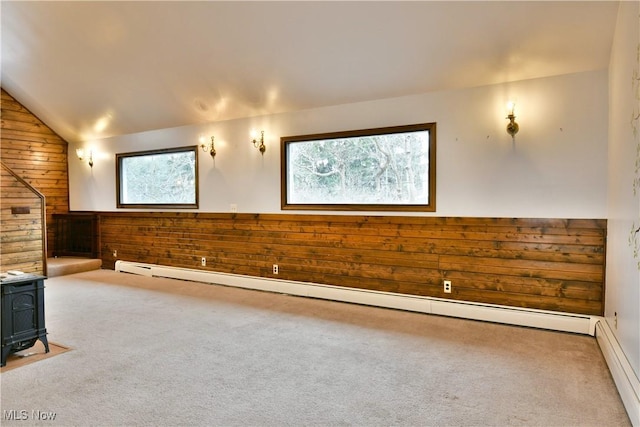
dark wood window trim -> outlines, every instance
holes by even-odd
[[[198,145],[182,147],[124,153],[116,153],[116,203],[118,208],[133,208],[142,209],[146,208],[161,209],[197,209],[199,205],[198,165]],[[194,152],[194,184],[195,198],[194,203],[136,203],[128,203],[123,201],[122,186],[122,163],[124,159],[133,157],[148,156],[176,153],[182,152]]]
[[[436,122],[419,124],[338,132],[295,136],[281,137],[281,209],[286,210],[337,210],[360,211],[412,211],[435,212],[436,204]],[[290,167],[289,163],[290,159],[289,148],[292,144],[304,142],[324,141],[354,138],[354,142],[359,143],[355,138],[362,137],[416,132],[427,131],[429,135],[428,142],[428,194],[427,199],[420,203],[412,203],[408,204],[387,202],[379,204],[375,203],[325,203],[321,202],[303,203],[292,201],[290,195],[292,185],[289,181]]]

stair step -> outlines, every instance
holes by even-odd
[[[72,274],[87,271],[100,269],[102,265],[102,259],[95,259],[72,257],[56,257],[47,259],[47,277],[54,277]]]

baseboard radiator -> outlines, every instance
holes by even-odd
[[[633,426],[640,427],[640,382],[610,326],[607,320],[603,319],[596,324],[596,337],[599,345],[613,378],[623,403]]]
[[[115,267],[116,271],[136,274],[153,277],[163,277],[230,286],[258,290],[337,301],[404,310],[423,313],[545,329],[584,334],[595,335],[595,325],[600,318],[596,316],[592,316],[469,302],[351,288],[270,278],[247,276],[209,271],[171,267],[117,260]]]

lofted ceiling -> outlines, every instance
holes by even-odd
[[[619,2],[577,1],[422,1],[226,2],[212,1],[1,2],[1,86],[69,142],[73,142],[172,127],[452,89],[463,88],[608,68]]]

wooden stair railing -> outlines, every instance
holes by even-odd
[[[3,170],[1,187],[3,192],[0,197],[2,206],[1,236],[2,246],[0,261],[0,269],[4,273],[10,270],[24,270],[24,272],[45,275],[47,270],[47,238],[46,215],[46,197],[11,169],[8,165],[0,161]],[[33,235],[41,234],[40,240],[41,253],[35,256],[32,255],[34,249],[29,249],[34,242]],[[24,220],[21,216],[31,215],[31,209],[40,210],[40,215],[35,219]],[[32,194],[38,202],[34,204],[25,194]],[[10,182],[5,178],[9,176],[14,179],[14,182]],[[37,248],[34,252],[40,252]]]

